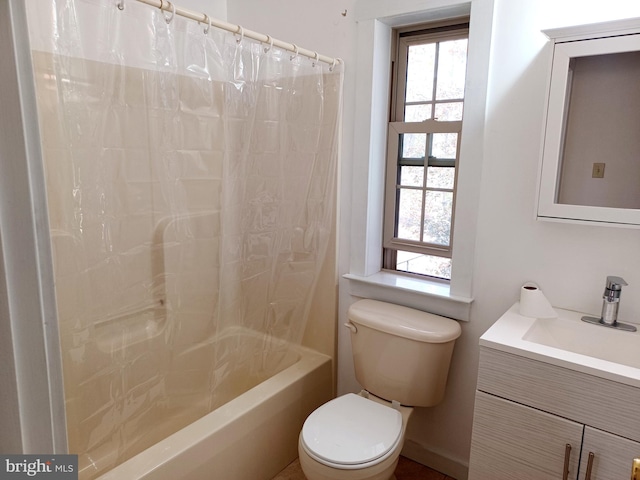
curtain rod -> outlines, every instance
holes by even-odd
[[[245,29],[241,26],[213,18],[205,14],[192,11],[175,5],[167,0],[135,0],[137,1],[160,9],[169,12],[173,15],[177,15],[194,20],[205,25],[208,30],[208,24],[215,27],[241,36],[241,38],[247,37],[265,44],[272,45],[293,53],[296,55],[302,55],[331,65],[331,70],[338,63],[342,63],[341,59],[318,54],[317,52],[298,47],[297,45],[281,41],[270,36],[247,29]],[[125,9],[125,0],[119,0],[117,5],[120,10]]]

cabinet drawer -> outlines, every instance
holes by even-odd
[[[478,390],[513,400],[513,401],[536,408],[640,442],[640,389],[583,373],[481,346],[478,382]]]

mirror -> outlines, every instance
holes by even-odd
[[[625,226],[640,226],[640,31],[638,19],[545,31],[554,42],[553,57],[550,80],[538,200],[538,218],[544,220],[582,222],[595,222]]]

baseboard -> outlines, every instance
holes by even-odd
[[[468,476],[468,464],[455,460],[440,453],[425,449],[423,446],[410,440],[406,440],[403,448],[401,454],[410,459],[447,475],[457,480],[467,480]]]

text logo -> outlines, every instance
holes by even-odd
[[[55,480],[78,480],[78,459],[77,455],[0,455],[0,480],[38,479]]]

